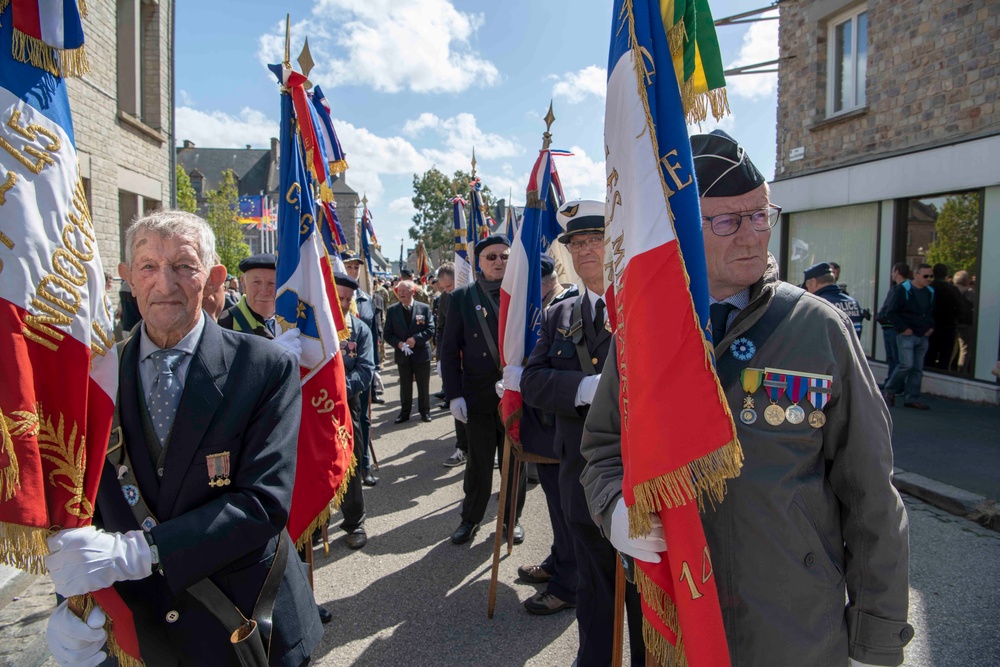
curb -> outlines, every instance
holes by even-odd
[[[915,497],[949,513],[970,519],[988,528],[1000,531],[1000,521],[997,516],[996,501],[980,495],[910,472],[894,467],[892,482],[899,492]]]

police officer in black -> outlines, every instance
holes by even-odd
[[[559,459],[559,490],[562,507],[572,540],[578,573],[576,596],[576,611],[580,643],[576,664],[581,667],[611,664],[613,640],[615,549],[602,535],[592,518],[580,479],[585,463],[580,451],[583,428],[603,367],[613,341],[604,299],[603,274],[604,242],[604,203],[595,201],[572,201],[561,206],[558,216],[566,231],[557,240],[568,246],[576,272],[587,287],[580,295],[554,304],[545,311],[539,339],[521,375],[520,386],[524,402],[545,412],[554,413],[556,422],[555,451]],[[645,651],[642,636],[640,600],[635,585],[628,584],[626,595],[632,665],[644,664]]]
[[[466,424],[469,449],[464,481],[465,498],[462,506],[461,523],[452,536],[453,544],[467,543],[477,531],[484,516],[492,491],[494,455],[503,447],[505,430],[498,410],[499,400],[495,386],[502,378],[498,331],[500,303],[500,288],[510,253],[509,242],[503,235],[494,235],[481,240],[474,246],[480,269],[477,281],[452,292],[439,356],[441,363],[444,389],[453,417]],[[526,490],[526,476],[521,470],[516,514],[519,519]],[[518,522],[514,528],[513,543],[521,543],[524,538],[523,530]]]
[[[834,271],[830,263],[820,262],[806,269],[804,273],[805,282],[804,287],[811,293],[824,299],[843,312],[851,321],[857,334],[860,338],[863,322],[865,317],[857,301],[846,293],[835,281],[836,279]]]

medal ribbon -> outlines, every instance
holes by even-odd
[[[830,389],[832,382],[832,378],[828,377],[812,377],[808,379],[808,397],[813,406],[818,410],[822,410],[828,402],[830,398]]]
[[[772,372],[765,372],[765,379],[763,383],[767,394],[772,403],[777,403],[784,392],[786,383],[786,375]]]
[[[805,378],[798,375],[788,375],[786,378],[786,385],[789,398],[793,404],[797,404],[804,398],[808,386]]]
[[[750,396],[759,389],[763,380],[763,369],[745,368],[741,372],[741,381],[744,391]]]

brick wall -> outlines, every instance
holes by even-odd
[[[1000,1],[988,0],[868,0],[867,107],[838,119],[827,118],[827,78],[828,19],[836,18],[844,7],[830,16],[816,16],[832,4],[827,0],[795,0],[780,2],[780,54],[783,59],[779,67],[776,181],[834,167],[871,160],[875,157],[1000,133],[1000,45]],[[797,147],[805,148],[803,160],[790,161],[788,152]]]
[[[91,72],[82,78],[67,80],[77,150],[90,157],[91,212],[98,237],[100,253],[105,268],[115,276],[120,259],[119,186],[119,169],[125,169],[160,183],[162,205],[169,205],[174,184],[170,168],[169,120],[174,112],[169,85],[169,2],[159,2],[158,26],[153,31],[159,36],[160,52],[153,82],[159,89],[159,107],[149,117],[159,120],[161,127],[149,127],[147,132],[119,120],[117,96],[117,0],[88,0],[88,17],[82,20]]]

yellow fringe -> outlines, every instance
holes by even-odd
[[[326,203],[330,203],[335,201],[333,193],[328,183],[324,181],[321,183],[319,188],[321,201]]]
[[[654,610],[661,621],[677,635],[680,636],[680,629],[677,609],[671,598],[646,575],[638,566],[635,570],[635,584],[643,600]]]
[[[689,81],[683,84],[681,88],[681,95],[687,118],[687,124],[699,123],[707,120],[709,108],[716,121],[720,120],[726,115],[730,114],[727,94],[725,88],[716,89],[701,93],[695,93],[693,83]]]
[[[49,553],[46,539],[48,535],[48,529],[24,526],[12,523],[0,522],[0,562],[33,574],[44,574],[46,570],[44,564],[44,559]]]
[[[358,460],[352,451],[351,461],[341,484],[338,488],[330,504],[332,510],[338,510],[346,493],[348,484],[356,472]]]
[[[722,501],[725,494],[726,480],[738,476],[743,460],[743,453],[738,441],[734,439],[722,447],[677,469],[633,486],[635,502],[629,509],[629,534],[632,538],[648,535],[651,529],[650,513],[659,513],[664,507],[668,509],[684,505],[689,501],[697,500],[699,511],[704,511],[704,500],[707,494],[712,505]]]
[[[28,63],[58,77],[79,77],[89,72],[90,70],[84,46],[74,49],[56,49],[33,37],[15,29],[13,36],[12,51],[14,58],[21,62]]]
[[[0,0],[0,13],[2,13],[7,7],[10,3],[10,0]]]
[[[339,174],[345,172],[348,168],[348,164],[345,158],[340,160],[332,161],[328,162],[329,166],[330,172],[333,175]]]
[[[9,459],[9,463],[0,474],[0,501],[6,502],[13,498],[20,486],[18,458],[14,449],[12,434],[8,425],[8,419],[0,409],[0,453],[5,453]],[[11,426],[15,426],[18,435],[22,434],[27,430],[22,423],[20,424],[11,420]],[[23,414],[14,410],[14,415]]]
[[[86,0],[78,0],[78,7],[80,14],[82,18],[87,18],[89,13],[88,6]]]
[[[682,19],[666,30],[670,53],[672,57],[676,57],[682,54],[684,45],[687,41],[687,37],[684,19]]]
[[[118,643],[114,631],[114,623],[110,616],[106,616],[105,629],[107,637],[106,642],[107,655],[115,657],[121,667],[144,667],[144,661],[140,658],[136,658],[125,652]],[[97,605],[95,600],[90,594],[81,596],[71,596],[68,601],[68,606],[72,612],[85,621]]]
[[[347,485],[356,472],[357,460],[352,452],[351,461],[341,484],[338,488],[331,500],[295,542],[296,549],[301,550],[311,543],[311,536],[318,529],[322,528],[329,520],[333,512],[339,509],[347,490]]]
[[[679,638],[676,646],[672,644],[644,617],[642,631],[643,639],[647,652],[655,659],[656,663],[664,667],[689,667],[683,645],[683,641]]]

